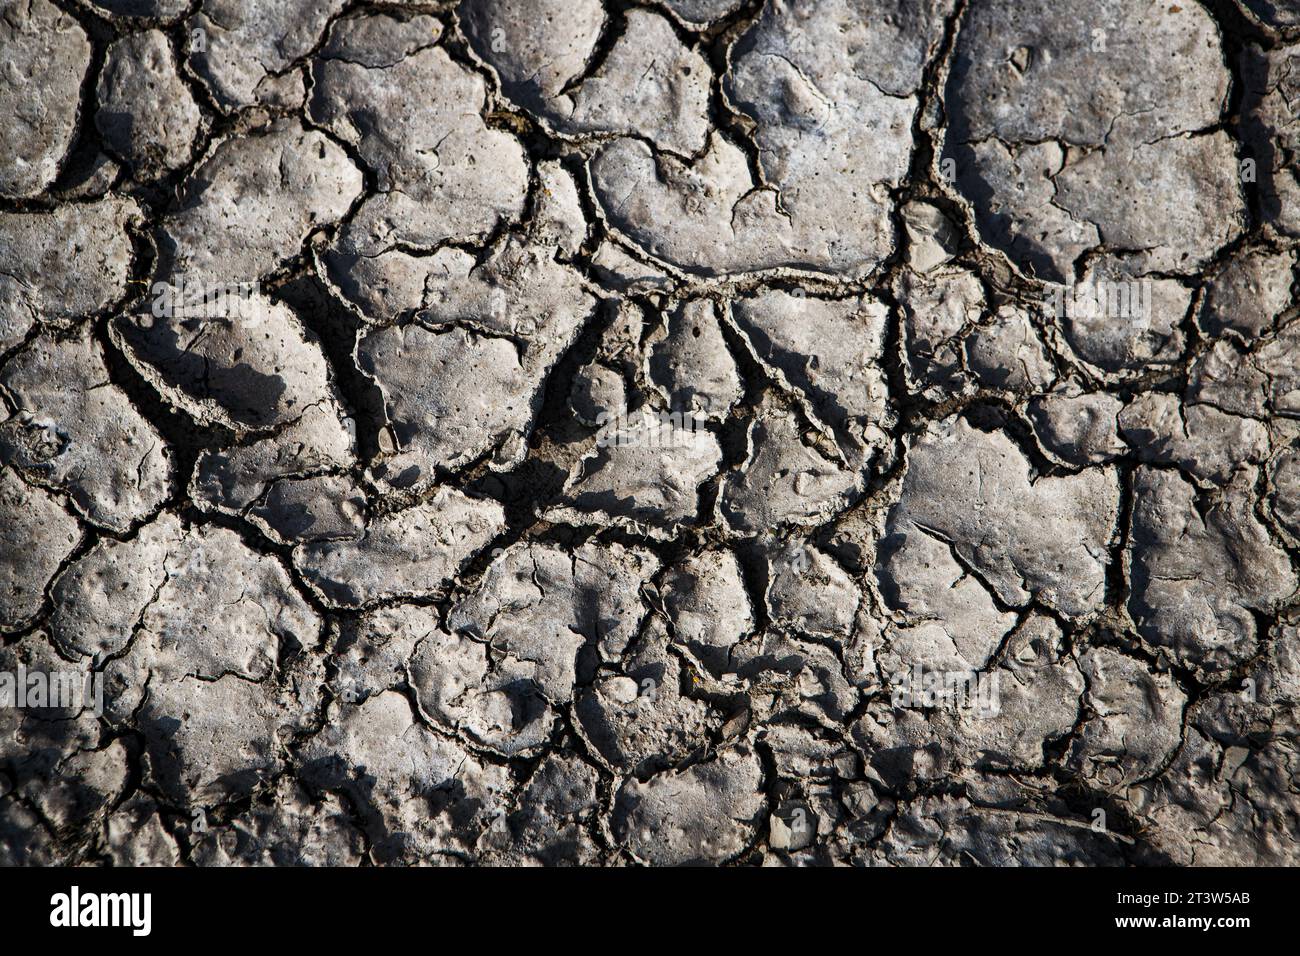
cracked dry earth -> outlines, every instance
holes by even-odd
[[[1300,2],[1293,0],[463,0],[458,4],[300,0],[0,0],[0,672],[87,674],[103,683],[100,704],[0,708],[0,861],[9,864],[1271,864],[1300,862],[1300,580]],[[911,674],[973,674],[995,703],[898,694]],[[240,288],[238,310],[159,306],[176,289]],[[1080,303],[1087,288],[1132,292],[1130,307]]]

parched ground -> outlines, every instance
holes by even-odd
[[[301,0],[0,0],[0,862],[7,864],[1275,864],[1300,862],[1300,331],[1300,0],[463,0],[459,4]],[[88,675],[102,699],[22,707],[4,675]]]

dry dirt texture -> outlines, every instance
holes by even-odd
[[[462,0],[458,4],[305,0],[0,0],[0,864],[1300,864],[1300,304],[1300,0]],[[103,695],[20,698],[18,685],[53,673]]]

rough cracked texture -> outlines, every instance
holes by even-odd
[[[1035,865],[1300,864],[1300,7],[1292,0],[805,0],[465,0],[412,4],[301,0],[0,0],[0,675],[36,670],[102,679],[103,700],[0,707],[0,863],[259,865],[449,864]]]

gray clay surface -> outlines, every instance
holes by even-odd
[[[0,865],[1300,865],[1300,6],[1293,0],[436,0],[0,0],[0,673],[43,671],[102,679],[103,700],[33,708],[0,698]]]

